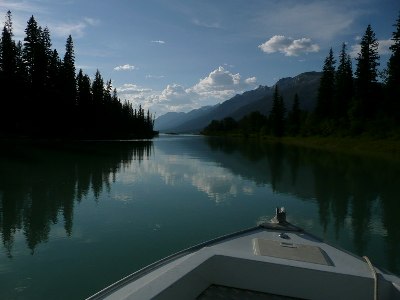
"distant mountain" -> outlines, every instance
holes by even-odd
[[[203,106],[203,107],[191,111],[186,113],[182,112],[169,112],[159,117],[155,121],[155,126],[154,124],[155,129],[163,132],[167,132],[169,131],[176,132],[175,129],[184,123],[189,121],[193,119],[197,119],[211,111],[215,107],[211,106]]]
[[[315,108],[320,80],[322,73],[320,72],[306,72],[292,78],[290,77],[280,79],[276,84],[278,87],[280,95],[283,97],[287,111],[289,111],[293,104],[294,95],[297,93],[300,101],[300,108],[307,111],[311,111]],[[265,98],[260,98],[252,103],[245,106],[230,115],[237,120],[254,111],[258,111],[266,115],[268,115],[272,107],[272,98],[275,85],[270,88],[270,92],[263,97]]]
[[[213,120],[220,120],[227,117],[232,117],[237,120],[254,111],[258,111],[266,115],[270,112],[272,105],[272,98],[275,85],[271,87],[260,85],[258,88],[233,97],[220,104],[213,106],[208,106],[185,113],[168,113],[159,117],[155,121],[155,129],[162,132],[191,133],[195,133],[199,132]],[[316,102],[317,94],[321,73],[319,72],[307,72],[296,76],[280,79],[277,83],[280,93],[283,97],[288,111],[291,107],[295,93],[298,93],[300,101],[301,108],[308,111],[314,109]]]

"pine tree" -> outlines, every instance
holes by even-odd
[[[62,69],[62,73],[64,84],[64,90],[67,94],[68,100],[70,104],[74,104],[76,95],[76,91],[75,72],[76,72],[75,65],[75,58],[73,42],[71,35],[69,35],[66,42],[65,50],[65,54],[63,60]]]
[[[131,103],[126,102],[122,105],[118,97],[116,89],[113,90],[111,80],[107,80],[106,87],[98,69],[92,85],[89,77],[80,70],[78,75],[75,74],[75,57],[72,36],[67,38],[65,55],[61,61],[57,51],[52,49],[49,29],[40,27],[33,16],[28,20],[25,32],[24,44],[13,41],[13,33],[11,12],[8,12],[0,41],[0,87],[2,94],[0,101],[0,135],[9,134],[36,137],[71,137],[75,136],[89,138],[108,137],[152,137],[154,121],[150,111],[145,115],[144,109],[140,106],[134,110]]]
[[[370,25],[368,25],[365,33],[361,40],[360,44],[361,48],[357,58],[357,65],[355,73],[356,77],[355,81],[356,87],[356,93],[355,98],[356,102],[354,106],[354,117],[363,120],[374,118],[379,107],[378,104],[379,96],[379,87],[377,83],[378,72],[377,68],[379,65],[378,42]]]
[[[318,122],[328,119],[333,117],[333,101],[335,85],[335,61],[332,48],[331,48],[328,55],[325,59],[323,69],[323,73],[320,80],[320,85],[318,90],[317,103],[315,111],[315,116]]]
[[[61,76],[62,80],[61,91],[62,89],[62,94],[60,106],[62,115],[60,117],[62,124],[60,124],[60,129],[64,131],[65,133],[74,131],[78,124],[72,123],[76,114],[75,107],[76,109],[76,96],[75,59],[74,51],[73,42],[71,35],[69,35],[66,42],[65,48],[65,52],[62,63]]]
[[[387,97],[387,108],[386,110],[389,115],[394,117],[397,123],[400,124],[400,61],[400,13],[395,26],[396,30],[392,34],[392,39],[393,43],[390,47],[392,54],[389,60],[387,72],[388,72],[387,83],[387,88],[388,92]]]
[[[91,83],[90,79],[88,75],[83,73],[82,69],[80,69],[76,78],[77,84],[77,102],[78,118],[79,122],[78,127],[82,129],[84,135],[89,135],[90,127],[94,125],[93,112],[94,112],[92,103]]]
[[[16,68],[16,45],[13,39],[12,17],[10,10],[7,13],[5,25],[4,25],[1,38],[0,57],[0,69],[3,75],[3,81],[11,78],[14,76]]]
[[[288,126],[289,134],[295,136],[299,134],[300,133],[301,123],[301,115],[302,113],[300,109],[300,103],[298,94],[296,93],[294,97],[292,108],[291,110],[288,114]]]
[[[26,35],[24,39],[23,58],[26,64],[26,68],[28,72],[28,80],[31,87],[37,86],[36,77],[39,72],[38,67],[39,42],[40,40],[41,30],[38,25],[34,17],[32,15],[27,24],[25,31]]]
[[[339,121],[340,125],[345,126],[347,125],[348,113],[349,106],[353,95],[353,76],[351,59],[346,50],[346,44],[343,42],[341,51],[339,57],[339,62],[335,78],[335,86],[334,109],[334,115],[335,119]]]
[[[0,84],[2,96],[0,100],[0,132],[9,132],[15,130],[15,103],[13,97],[13,93],[16,87],[16,61],[17,57],[15,41],[13,39],[12,17],[10,11],[7,11],[6,20],[1,36],[0,53]]]
[[[93,103],[92,110],[93,118],[93,122],[92,126],[97,127],[99,130],[101,127],[103,118],[104,110],[104,105],[103,107],[104,101],[104,81],[101,75],[99,70],[97,70],[95,74],[95,77],[93,81],[91,91],[92,89],[92,99]]]
[[[282,98],[279,93],[278,87],[276,84],[273,96],[273,102],[270,114],[270,122],[271,124],[272,134],[277,137],[280,137],[284,135],[285,127],[285,115],[286,111],[284,103]]]

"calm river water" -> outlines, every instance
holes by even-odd
[[[63,145],[27,144],[1,145],[0,160],[0,299],[82,299],[128,274],[171,253],[217,236],[253,226],[272,217],[276,206],[286,206],[289,221],[339,246],[357,254],[369,256],[374,264],[400,275],[400,163],[373,158],[339,154],[277,144],[244,143],[194,136],[161,136],[149,142],[92,142]]]

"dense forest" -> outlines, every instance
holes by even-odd
[[[301,99],[295,94],[290,110],[286,108],[282,97],[279,92],[279,87],[275,85],[272,108],[268,116],[254,112],[237,121],[231,117],[220,120],[213,120],[201,133],[208,135],[220,135],[231,134],[235,135],[282,136],[355,136],[366,135],[381,138],[400,137],[400,15],[391,38],[393,42],[390,48],[391,54],[386,68],[382,72],[378,69],[380,62],[378,51],[379,44],[372,27],[368,26],[360,42],[360,50],[356,59],[356,68],[353,75],[352,61],[344,42],[336,62],[332,47],[324,62],[315,109],[311,112],[300,110]]]
[[[57,138],[91,139],[96,138],[149,138],[155,136],[153,131],[154,117],[140,106],[136,109],[128,102],[122,103],[118,97],[116,89],[112,88],[111,79],[105,82],[98,69],[93,80],[80,70],[76,73],[74,46],[71,35],[67,38],[64,57],[61,59],[56,49],[52,49],[50,34],[48,27],[42,28],[32,16],[27,23],[23,42],[14,40],[11,11],[8,11],[1,35],[0,48],[0,137]]]

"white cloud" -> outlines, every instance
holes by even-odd
[[[164,75],[154,75],[148,74],[144,77],[147,79],[161,79],[165,77]]]
[[[379,40],[378,43],[379,43],[378,50],[379,54],[382,55],[390,54],[392,53],[389,47],[394,44],[394,41],[390,39],[386,40]]]
[[[250,85],[252,84],[256,84],[257,80],[257,78],[255,77],[251,77],[246,79],[245,78],[245,83]]]
[[[199,95],[200,98],[212,98],[221,100],[225,100],[235,95],[235,94],[251,88],[255,85],[256,79],[255,77],[249,78],[244,81],[241,81],[241,77],[239,73],[234,74],[220,66],[216,69],[212,71],[209,75],[202,79],[195,85],[188,90]]]
[[[162,101],[167,101],[174,104],[191,102],[189,98],[188,100],[189,91],[188,93],[185,88],[181,85],[177,84],[170,84],[172,85],[167,85],[167,87],[163,90],[159,96],[159,100]]]
[[[142,104],[145,109],[149,108],[153,111],[160,115],[169,111],[187,111],[207,105],[214,105],[222,101],[227,100],[238,93],[255,88],[257,80],[255,76],[242,80],[239,73],[234,74],[220,66],[211,72],[204,78],[200,79],[198,83],[188,88],[176,83],[167,85],[162,91],[157,91],[140,87],[134,84],[126,84],[117,89],[122,99],[126,99],[136,105]]]
[[[59,37],[65,37],[69,35],[71,35],[75,38],[79,38],[83,37],[88,26],[95,26],[100,23],[100,21],[95,19],[85,17],[83,20],[74,22],[66,23],[62,23],[50,24],[49,27],[52,33]]]
[[[389,48],[393,43],[393,40],[389,39],[387,40],[378,40],[379,45],[378,46],[378,54],[381,55],[386,55],[391,54],[391,52]],[[349,53],[352,58],[357,58],[361,50],[361,48],[360,44],[355,44],[350,47],[350,51]]]
[[[100,21],[98,19],[88,18],[90,17],[85,17],[84,20],[86,23],[92,26],[95,26],[99,25]]]
[[[216,29],[220,29],[221,27],[220,23],[218,22],[211,22],[201,21],[198,19],[193,19],[192,22],[196,25],[202,27]]]
[[[366,14],[366,10],[361,8],[362,6],[356,1],[341,1],[340,6],[334,1],[271,1],[271,3],[264,8],[260,8],[257,18],[255,20],[258,26],[263,26],[265,34],[271,34],[270,29],[280,32],[286,35],[296,36],[301,35],[305,32],[309,35],[320,40],[331,41],[336,35],[345,33],[360,15]]]
[[[139,86],[135,84],[125,84],[123,85],[117,89],[118,93],[123,94],[135,94],[148,93],[153,91],[152,89],[148,88],[144,88]]]
[[[118,66],[113,69],[116,71],[130,71],[139,69],[137,67],[133,65],[126,64],[124,65]]]
[[[4,0],[0,0],[0,9],[3,10],[9,10],[13,12],[16,11],[30,12],[39,10],[44,8],[39,6],[35,5],[29,1],[16,1],[14,0],[10,1]]]
[[[287,56],[297,56],[302,54],[306,54],[312,52],[318,52],[320,48],[317,44],[315,44],[308,38],[295,39],[281,35],[275,35],[264,43],[258,46],[262,51],[269,54],[277,52],[283,53]]]
[[[151,43],[165,44],[166,42],[162,40],[152,40]]]

